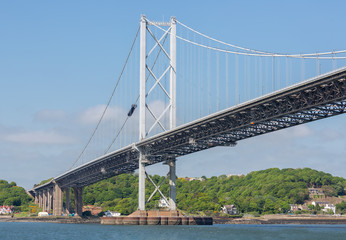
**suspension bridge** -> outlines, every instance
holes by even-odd
[[[105,179],[124,173],[131,173],[138,169],[139,179],[138,210],[144,211],[146,203],[158,192],[172,211],[176,210],[175,194],[176,160],[186,155],[218,146],[236,146],[238,141],[263,134],[341,114],[346,112],[346,66],[346,50],[298,54],[284,54],[252,49],[221,41],[200,32],[180,22],[172,16],[170,22],[154,22],[143,15],[121,72],[109,99],[103,110],[98,122],[89,139],[69,170],[46,183],[29,190],[35,198],[35,202],[46,211],[53,209],[53,215],[70,212],[70,188],[74,189],[75,210],[78,215],[82,215],[82,192],[84,187]],[[169,179],[169,197],[164,196],[160,190],[161,183],[157,185],[146,172],[145,167],[161,162],[168,165],[169,170],[165,179]],[[156,188],[147,200],[145,197],[145,181],[146,177]]]

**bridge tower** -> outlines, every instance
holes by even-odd
[[[146,19],[145,15],[142,15],[140,22],[140,74],[139,119],[139,139],[140,141],[144,140],[157,123],[159,124],[163,130],[165,130],[160,122],[162,116],[168,112],[169,116],[169,130],[176,127],[176,21],[175,16],[171,18],[170,22],[151,22]],[[151,182],[155,185],[156,189],[152,196],[158,191],[169,206],[170,210],[176,210],[176,200],[175,187],[176,169],[175,165],[176,160],[174,156],[165,156],[169,169],[169,201],[166,199],[158,188],[146,173],[145,166],[148,161],[145,149],[139,149],[139,189],[138,210],[145,210],[145,204],[151,199],[145,200],[145,178],[148,177]],[[146,91],[146,81],[149,76],[153,78],[156,82],[152,88],[160,86],[166,94],[169,100],[169,104],[157,118],[148,107],[147,98],[151,91]],[[148,66],[147,59],[154,48],[160,48],[160,52],[162,52],[167,56],[168,66],[162,75],[155,74],[155,69]],[[156,25],[168,28],[161,38],[156,38],[150,30],[149,25]],[[147,35],[155,40],[155,45],[147,54]],[[169,75],[169,90],[168,92],[160,82],[165,75]],[[155,119],[155,121],[150,127],[148,122],[146,122],[146,113],[147,109]],[[161,40],[169,36],[169,50],[164,48]]]

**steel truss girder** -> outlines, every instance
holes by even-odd
[[[207,117],[150,138],[144,140],[134,145],[146,154],[148,161],[147,165],[165,161],[168,156],[174,157],[181,156],[228,143],[234,143],[240,140],[274,131],[301,124],[341,114],[346,112],[346,68],[327,75],[317,78],[312,81],[306,82],[293,87],[275,92],[269,95]],[[138,168],[138,152],[131,145],[120,150],[108,154],[102,157],[72,170],[54,179],[60,185],[64,187],[73,186],[86,186],[103,179],[123,173],[132,172]],[[47,186],[37,186],[33,190],[38,191]]]
[[[203,135],[211,137],[225,131],[222,129],[230,129],[234,128],[243,130],[235,134],[241,137],[237,140],[254,135],[262,134],[268,131],[276,130],[331,116],[345,112],[345,105],[342,99],[345,98],[345,79],[343,75],[343,78],[334,78],[332,82],[318,86],[314,86],[309,89],[304,89],[273,100],[264,102],[256,107],[248,108],[225,117],[222,122],[218,119],[212,122],[199,126],[197,131],[191,128],[188,129],[189,133],[194,139],[205,138]],[[170,145],[176,148],[180,145],[188,145],[188,137],[180,135],[176,142],[176,144],[172,143],[172,139],[169,140]],[[258,124],[266,125],[268,129],[262,128],[258,133],[253,129],[259,129]],[[159,144],[165,148],[164,140],[158,140]],[[243,125],[248,125],[252,130],[246,130]],[[171,148],[168,145],[168,149],[156,150],[156,152],[168,150]],[[252,126],[251,127],[251,122],[255,122]],[[327,103],[332,100],[336,100],[329,103]],[[233,131],[227,131],[229,134]]]

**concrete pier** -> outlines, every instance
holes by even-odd
[[[65,195],[65,200],[66,198],[65,203],[66,214],[70,214],[71,210],[70,203],[70,189],[69,187],[64,189]]]
[[[82,216],[83,198],[82,200],[83,188],[79,187],[73,187],[74,191],[75,208],[75,212],[76,212],[78,216]]]
[[[101,217],[101,224],[110,225],[212,225],[213,221],[212,217],[194,216],[184,216],[179,213],[179,211],[147,211],[137,211],[128,216],[114,217]]]
[[[63,211],[63,194],[62,190],[59,185],[55,183],[54,187],[53,198],[53,215],[56,216],[61,216],[61,215]]]

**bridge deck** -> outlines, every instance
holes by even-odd
[[[168,157],[178,157],[217,146],[235,145],[237,141],[293,126],[340,114],[346,113],[346,67],[345,67],[291,86],[208,116],[133,144],[98,158],[54,178],[57,183],[63,187],[79,186],[78,187],[86,186],[118,174],[132,172],[138,168],[139,149],[145,152],[147,157],[147,165],[165,161]],[[36,189],[43,188],[50,183],[33,188]]]

